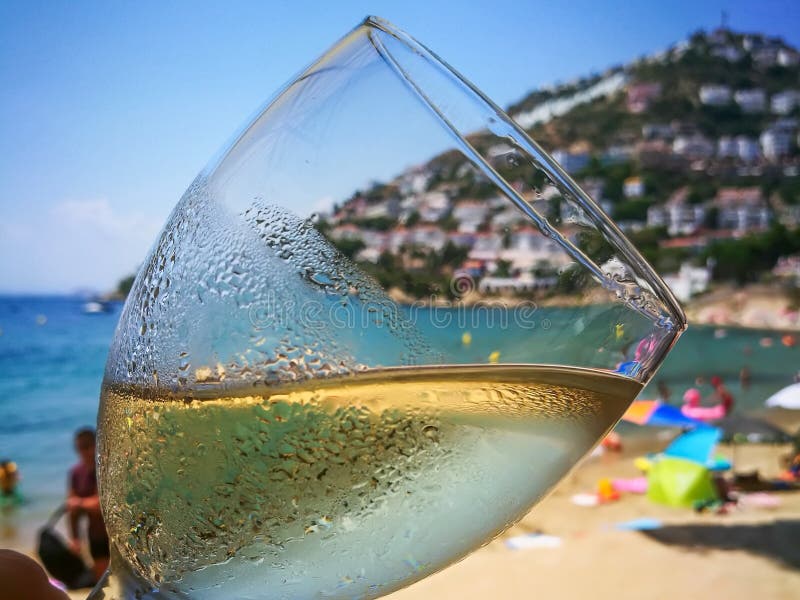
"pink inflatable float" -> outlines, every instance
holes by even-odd
[[[723,404],[719,404],[709,407],[700,406],[700,402],[702,397],[700,391],[695,388],[691,388],[683,395],[684,404],[681,408],[682,414],[687,417],[706,422],[722,419],[726,414],[726,410]]]

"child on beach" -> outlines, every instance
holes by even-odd
[[[96,580],[100,578],[108,566],[109,560],[109,542],[100,507],[96,475],[95,458],[95,431],[90,428],[84,428],[75,433],[75,448],[80,460],[70,471],[67,504],[69,519],[70,549],[76,554],[80,554],[79,523],[85,516],[88,523],[88,534],[89,548],[93,561],[93,570]]]

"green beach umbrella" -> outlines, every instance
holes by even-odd
[[[711,478],[710,470],[705,466],[694,461],[674,457],[664,456],[653,464],[648,473],[648,487],[647,496],[651,501],[661,504],[678,507],[692,507],[695,503],[719,499]]]

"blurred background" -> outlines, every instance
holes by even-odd
[[[94,422],[107,347],[133,276],[178,199],[203,166],[280,87],[370,13],[382,16],[421,40],[511,114],[620,225],[684,303],[692,326],[643,397],[678,406],[686,389],[696,387],[711,405],[719,399],[711,377],[720,377],[735,400],[735,413],[766,420],[791,434],[798,428],[797,410],[765,407],[768,398],[797,379],[800,282],[800,4],[795,2],[681,1],[666,4],[577,1],[563,4],[531,2],[478,3],[300,2],[175,3],[7,2],[0,5],[0,391],[0,459],[12,460],[20,477],[15,498],[0,506],[0,546],[34,552],[37,529],[65,496],[75,429]],[[584,507],[577,495],[605,499],[606,482],[638,478],[634,457],[664,447],[673,433],[628,422],[620,425],[624,451],[612,443],[577,470],[541,507],[504,536],[459,565],[398,594],[410,597],[559,596],[631,597],[718,594],[788,599],[800,583],[800,496],[775,482],[788,480],[792,445],[721,445],[719,449],[754,479],[750,498],[701,511],[662,507],[635,493]],[[389,277],[370,241],[425,220],[470,240],[452,258],[490,293],[512,294],[534,278],[549,282],[541,298],[558,310],[559,287],[555,271],[528,272],[503,257],[518,238],[502,239],[502,219],[433,192],[432,166],[420,165],[424,194],[405,212],[393,209],[377,185],[367,215],[355,195],[328,216],[333,242],[377,277]],[[453,184],[471,198],[482,192],[455,170],[436,173],[437,185]],[[432,270],[397,285],[410,297],[446,275]],[[346,234],[352,224],[381,234],[361,239]],[[435,236],[420,243],[442,253],[444,243]]]

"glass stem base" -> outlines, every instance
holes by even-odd
[[[182,593],[156,587],[135,574],[126,563],[112,545],[110,563],[109,567],[103,576],[90,593],[86,600],[186,600],[188,596]]]

